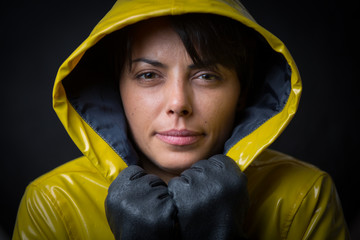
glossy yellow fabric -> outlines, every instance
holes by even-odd
[[[314,167],[277,152],[266,149],[245,171],[248,178],[248,187],[251,205],[244,226],[250,239],[287,239],[291,240],[300,239],[349,239],[348,233],[342,212],[333,183],[328,175]],[[104,211],[104,203],[110,183],[86,157],[82,157],[64,165],[37,179],[28,186],[20,206],[13,239],[114,239],[107,222]]]
[[[305,164],[288,156],[266,149],[284,129],[296,112],[301,92],[301,80],[295,64],[290,54],[282,42],[255,22],[242,5],[233,0],[119,0],[88,37],[61,66],[57,75],[53,92],[53,106],[65,128],[74,142],[82,152],[84,156],[65,164],[33,181],[27,188],[19,208],[13,239],[114,239],[105,218],[104,203],[109,185],[127,165],[121,158],[77,113],[67,99],[62,81],[75,67],[86,51],[107,35],[130,24],[153,17],[195,12],[219,14],[235,19],[259,32],[267,41],[273,50],[282,54],[291,68],[291,90],[285,107],[277,114],[265,122],[250,134],[239,141],[226,153],[232,157],[247,174],[251,205],[246,219],[245,230],[250,239],[347,239],[348,235],[345,222],[335,189],[330,177],[325,173],[310,165]]]

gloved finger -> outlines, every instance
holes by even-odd
[[[128,185],[131,184],[131,180],[132,178],[135,179],[143,176],[146,175],[145,170],[140,167],[136,165],[132,165],[128,167],[121,171],[114,181],[110,184],[110,186],[108,190],[109,193],[114,192],[114,190],[115,190],[121,186],[121,188],[123,188]]]
[[[191,184],[195,181],[199,181],[201,179],[205,177],[206,179],[206,175],[204,173],[208,170],[206,170],[208,162],[208,160],[200,160],[194,164],[189,168],[184,171],[180,174],[180,179],[177,180],[180,181],[184,184]]]
[[[219,159],[212,157],[212,158],[199,161],[194,164],[188,169],[181,173],[180,177],[182,178],[181,180],[185,183],[191,184],[195,181],[196,182],[204,182],[211,181],[210,177],[216,175],[220,174],[224,174],[223,172],[225,167],[224,166],[224,162],[223,164],[222,159],[223,158]]]
[[[157,176],[153,174],[146,174],[139,178],[132,180],[128,186],[129,191],[132,191],[136,196],[141,198],[145,201],[148,199],[166,199],[164,198],[170,197],[168,192],[167,185],[164,181]]]
[[[147,174],[144,169],[139,166],[135,165],[131,165],[119,173],[119,178],[124,179],[130,180],[131,181],[144,182],[148,183],[152,187],[162,186],[166,186],[166,183],[161,179],[157,176],[153,174]]]
[[[227,156],[222,154],[220,154],[210,157],[208,161],[212,163],[210,164],[208,164],[212,167],[206,170],[213,171],[221,172],[223,173],[236,176],[237,175],[244,175],[240,169],[238,165],[234,160]]]
[[[181,173],[179,181],[184,184],[191,184],[194,182],[204,182],[204,183],[211,180],[211,176],[217,175],[219,174],[223,174],[226,169],[226,165],[233,164],[237,165],[236,164],[232,159],[224,155],[220,154],[212,157],[208,159],[201,160],[192,165],[190,168]],[[229,162],[232,161],[233,163]]]
[[[231,158],[227,156],[222,154],[217,154],[219,155],[215,155],[210,158],[209,157],[209,161],[213,162],[213,163],[218,165],[221,168],[229,169],[230,168],[239,169],[241,171],[237,163]]]
[[[229,183],[225,186],[228,188],[246,188],[247,183],[247,179],[246,175],[242,172],[240,168],[234,160],[229,157],[228,157],[224,155],[221,154],[213,156],[208,161],[212,162],[212,166],[217,166],[217,168],[222,169],[217,173],[220,175],[219,178],[220,181],[226,181]],[[213,170],[217,169],[216,168],[216,167],[212,169]],[[223,180],[220,179],[225,179]]]
[[[145,175],[146,175],[145,170],[139,166],[137,165],[130,165],[119,173],[118,178],[121,178],[125,180],[125,179],[130,180],[135,180]]]

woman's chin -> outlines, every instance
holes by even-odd
[[[196,157],[188,158],[190,157],[186,158],[174,158],[162,161],[157,161],[156,163],[158,167],[164,171],[175,175],[179,175],[184,171],[187,169],[188,169],[194,164],[200,160],[205,158]]]
[[[203,159],[207,159],[209,156],[204,153],[208,151],[189,151],[179,152],[159,151],[152,154],[150,158],[142,158],[142,164],[143,168],[149,173],[157,175],[163,179],[170,179],[173,177],[178,176],[184,171],[189,168],[194,164],[199,161]]]

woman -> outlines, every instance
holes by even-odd
[[[84,155],[40,177],[29,185],[20,204],[14,235],[14,239],[160,239],[309,239],[345,239],[349,236],[334,185],[328,175],[314,167],[277,152],[266,149],[287,125],[296,111],[301,90],[300,78],[294,62],[286,48],[279,40],[256,23],[240,3],[233,1],[155,1],[123,1],[119,0],[79,48],[61,66],[54,87],[54,108],[69,134]]]

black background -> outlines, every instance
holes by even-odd
[[[1,53],[1,95],[0,121],[1,130],[0,219],[0,239],[11,236],[19,203],[26,186],[33,179],[59,165],[80,155],[52,109],[52,88],[58,67],[87,36],[95,25],[113,5],[114,1],[106,0],[66,0],[60,1],[35,0],[1,3],[0,39]],[[360,225],[359,190],[358,151],[359,121],[355,120],[360,111],[358,96],[359,87],[358,62],[357,57],[359,53],[357,32],[359,28],[355,13],[359,11],[355,7],[356,1],[314,0],[293,1],[277,0],[244,0],[243,3],[258,22],[277,36],[285,43],[296,61],[302,77],[304,90],[298,112],[293,121],[272,147],[315,165],[330,173],[334,180],[341,200],[346,218],[354,239],[358,238]]]

